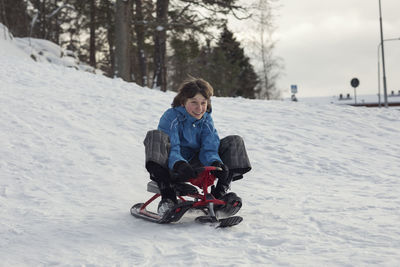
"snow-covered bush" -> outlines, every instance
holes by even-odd
[[[79,59],[73,51],[68,50],[64,50],[58,45],[48,40],[27,37],[21,38],[14,38],[9,31],[7,27],[0,23],[0,39],[5,41],[10,42],[21,50],[27,55],[35,61],[40,62],[46,62],[67,67],[74,68],[78,70],[89,71],[87,72],[95,73],[96,71],[94,68],[79,61]]]

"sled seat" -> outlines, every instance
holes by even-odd
[[[176,195],[179,196],[191,195],[198,194],[198,192],[197,188],[190,184],[184,183],[174,183],[176,184],[172,184],[176,192]],[[149,181],[147,185],[147,191],[150,192],[160,194],[160,191],[156,182],[154,181]]]

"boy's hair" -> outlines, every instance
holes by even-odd
[[[178,94],[175,97],[172,103],[172,107],[178,107],[184,105],[187,99],[190,98],[194,97],[197,93],[199,93],[207,99],[207,112],[211,112],[211,97],[213,94],[213,87],[206,81],[200,78],[196,78],[190,77],[190,78],[184,81],[180,86],[178,90]]]

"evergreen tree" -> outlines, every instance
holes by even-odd
[[[244,51],[240,44],[236,39],[231,31],[224,27],[217,44],[213,48],[210,41],[207,41],[207,45],[199,49],[198,41],[191,35],[185,38],[181,35],[177,35],[171,38],[171,46],[173,50],[173,54],[170,59],[169,63],[171,70],[169,73],[172,80],[171,87],[174,88],[186,77],[190,75],[203,78],[210,82],[214,88],[214,94],[217,96],[241,96],[247,98],[255,98],[255,94],[257,90],[258,77],[253,68],[248,57],[244,55]]]
[[[219,47],[215,47],[212,51],[210,58],[210,62],[205,70],[209,80],[212,83],[215,90],[215,96],[236,96],[237,86],[239,82],[240,69],[238,64],[233,64],[227,56],[225,51]]]
[[[169,78],[169,86],[172,90],[176,90],[183,79],[189,75],[196,76],[198,72],[195,60],[199,57],[200,52],[199,41],[195,39],[194,35],[188,35],[186,39],[178,35],[176,35],[171,38],[170,43],[173,53],[169,60],[169,66],[170,66],[168,74]]]
[[[213,52],[212,62],[215,66],[214,71],[219,72],[219,76],[229,75],[228,79],[217,79],[216,84],[220,84],[221,87],[217,89],[221,96],[240,96],[248,98],[255,98],[256,88],[258,82],[258,77],[254,70],[254,67],[251,65],[250,60],[244,53],[244,49],[240,47],[240,42],[238,42],[231,31],[225,26],[221,34],[216,47]]]
[[[224,0],[226,1],[216,0],[199,1],[187,0],[172,1],[166,0],[157,0],[156,17],[156,28],[159,29],[155,32],[154,45],[154,81],[153,85],[159,86],[164,92],[167,87],[167,82],[166,75],[167,71],[165,58],[166,56],[167,39],[168,37],[167,32],[177,32],[182,33],[195,32],[203,34],[211,34],[210,28],[219,26],[222,22],[227,20],[223,17],[228,14],[232,14],[236,15],[235,11],[241,11],[245,10],[241,6],[237,5],[238,0]]]

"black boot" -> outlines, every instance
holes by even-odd
[[[175,190],[172,187],[170,182],[171,178],[170,177],[169,170],[154,162],[150,161],[146,163],[146,168],[150,174],[150,179],[156,182],[160,191],[162,199],[163,200],[169,199],[173,201],[175,203],[177,203],[176,194]]]
[[[242,201],[240,197],[239,197],[233,192],[231,192],[222,196],[220,200],[223,200],[227,204],[216,206],[214,209],[218,217],[228,217],[233,215],[237,213],[240,209],[242,205]]]
[[[172,186],[168,183],[161,181],[157,181],[157,184],[160,190],[162,200],[168,199],[173,201],[175,204],[177,203],[176,192]]]
[[[160,217],[162,217],[170,210],[174,207],[176,203],[174,203],[171,199],[165,198],[160,201],[158,205],[157,212]]]
[[[214,187],[216,188],[212,188],[211,193],[215,198],[219,199],[225,195],[230,187],[230,185],[232,181],[232,173],[229,173],[228,176],[227,176],[222,179],[223,178],[219,178],[216,186]]]
[[[216,186],[212,188],[211,193],[216,199],[219,199],[224,196],[229,188],[229,185],[221,184],[223,183],[218,182]]]
[[[154,162],[149,161],[149,162],[146,163],[146,168],[150,174],[151,178],[150,176],[151,179],[156,181],[159,180],[169,180],[170,178],[169,170]]]

